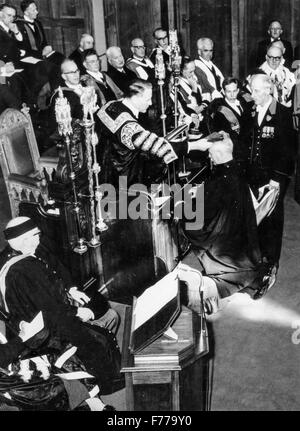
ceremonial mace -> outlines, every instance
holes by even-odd
[[[171,52],[170,56],[171,66],[173,76],[174,80],[174,114],[175,130],[179,124],[179,116],[178,95],[179,76],[180,76],[182,58],[180,54],[180,48],[178,42],[177,30],[169,30],[169,37]],[[183,170],[178,173],[180,178],[187,178],[191,173],[186,171],[185,156],[182,156],[182,164]],[[187,138],[187,133],[183,133],[180,139],[183,143]],[[174,169],[174,176],[175,174],[175,166],[173,163]]]
[[[103,195],[100,189],[99,178],[99,174],[101,170],[100,166],[97,160],[97,153],[96,148],[99,141],[96,133],[95,132],[95,127],[94,114],[98,108],[97,105],[97,97],[94,86],[88,86],[83,88],[83,92],[80,100],[83,107],[83,112],[84,114],[82,123],[85,130],[85,136],[87,161],[89,188],[90,209],[91,217],[91,227],[92,237],[89,243],[90,247],[98,247],[100,244],[97,234],[97,230],[102,232],[108,229],[108,227],[103,220],[101,208],[101,202]],[[95,199],[96,200],[97,222],[95,215]]]
[[[73,251],[79,254],[83,254],[87,251],[87,247],[85,244],[85,239],[83,238],[81,226],[80,221],[80,208],[77,195],[75,180],[75,173],[73,169],[73,166],[70,148],[71,141],[70,136],[73,132],[71,123],[72,121],[70,104],[63,94],[61,87],[59,87],[58,97],[56,100],[55,106],[56,120],[58,124],[58,131],[60,135],[64,137],[64,141],[68,168],[70,181],[71,181],[73,197],[73,209],[76,217],[77,237],[77,244]]]

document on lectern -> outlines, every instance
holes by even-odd
[[[150,344],[168,329],[180,313],[179,281],[177,271],[174,270],[148,289],[134,301],[133,308],[131,334],[130,349],[132,353],[136,353]]]

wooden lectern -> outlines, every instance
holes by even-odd
[[[144,410],[153,411],[206,410],[207,404],[208,359],[199,350],[199,335],[200,325],[199,316],[183,306],[179,316],[172,326],[178,337],[177,341],[171,340],[163,335],[139,352],[132,354],[129,347],[131,329],[132,309],[127,309],[126,313],[124,333],[121,371],[125,373],[126,387],[126,400],[127,410],[134,411]]]

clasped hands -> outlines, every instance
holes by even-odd
[[[194,140],[191,141],[189,140],[189,152],[192,151],[205,151],[209,149],[214,142],[217,142],[217,139],[212,140],[211,141],[209,136],[207,137]],[[222,142],[226,140],[230,139],[229,134],[223,131],[221,131],[216,134],[216,138],[219,134],[219,136],[224,137],[219,140],[222,141]],[[189,139],[193,139],[197,138],[197,135],[195,135],[189,134]]]

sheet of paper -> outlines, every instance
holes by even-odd
[[[35,64],[43,60],[39,59],[38,59],[34,57],[30,56],[28,57],[26,57],[21,60],[22,62],[30,64]]]
[[[15,73],[19,73],[23,71],[25,69],[15,69],[14,71],[9,73],[5,72],[2,72],[0,75],[0,76],[5,77],[10,77],[14,75]]]
[[[133,330],[135,330],[153,316],[169,302],[177,296],[178,290],[178,277],[177,272],[178,271],[174,270],[159,281],[155,284],[147,289],[141,296],[137,298],[136,304],[133,315],[134,323]]]
[[[74,372],[57,374],[55,375],[58,376],[63,379],[68,380],[77,380],[89,378],[93,378],[95,377],[86,372],[80,371],[76,371],[78,372]]]
[[[27,340],[35,335],[39,332],[44,328],[44,322],[42,312],[40,311],[30,324],[30,328],[26,330],[26,337],[23,337],[23,342],[27,341]]]

